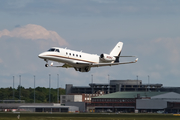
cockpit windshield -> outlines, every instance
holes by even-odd
[[[53,51],[51,52],[55,51],[55,48],[51,48],[47,51]]]
[[[60,50],[59,49],[51,48],[47,51],[54,52],[60,52]]]

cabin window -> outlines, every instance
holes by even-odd
[[[67,51],[66,54],[67,55],[68,55]]]
[[[76,57],[78,57],[78,54],[76,54]]]
[[[51,52],[56,50],[54,49],[56,48],[51,48],[47,51],[51,51]]]
[[[60,52],[59,49],[54,50],[57,52]]]
[[[81,55],[80,56],[81,58]]]
[[[71,53],[68,54],[71,55]]]
[[[73,55],[74,57],[74,54]]]

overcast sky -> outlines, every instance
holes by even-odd
[[[27,88],[34,86],[34,74],[36,77],[36,86],[47,87],[49,86],[49,74],[51,74],[51,87],[56,88],[57,86],[57,73],[60,77],[60,87],[65,88],[65,84],[73,84],[76,86],[87,86],[91,81],[91,75],[93,75],[93,81],[96,83],[108,83],[108,73],[110,81],[115,79],[119,80],[136,79],[142,80],[144,84],[148,83],[148,74],[150,77],[150,83],[161,83],[165,86],[180,86],[180,6],[180,0],[120,0],[5,0],[1,0],[0,3],[0,87],[12,87],[13,83],[13,76],[15,76],[15,87],[17,87],[19,83],[19,75],[21,75],[21,85]],[[57,68],[45,68],[45,61],[38,58],[38,54],[47,50],[53,46],[61,47],[100,55],[102,53],[109,53],[120,40],[124,43],[121,55],[136,55],[139,59],[138,63],[133,64],[108,67],[92,68],[90,72],[86,73],[77,72],[73,69]],[[120,58],[120,62],[135,60],[135,58]]]

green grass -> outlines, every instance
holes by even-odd
[[[48,113],[15,113],[0,113],[0,120],[17,120],[17,116],[20,114],[20,120],[180,120],[180,116],[174,116],[171,114],[108,114],[110,113],[102,114],[80,114],[76,113],[72,114],[68,113],[69,114],[55,113],[52,114]]]

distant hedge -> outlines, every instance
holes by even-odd
[[[18,85],[17,89],[14,89],[14,100],[19,100],[19,98],[22,100],[25,100],[26,103],[33,103],[34,101],[34,88],[25,88],[21,86],[20,88]],[[41,87],[36,87],[35,90],[35,102],[38,103],[49,103],[49,88]],[[0,88],[0,100],[13,100],[13,88],[11,87],[9,88]],[[57,101],[57,89],[55,89],[51,88],[50,91],[50,97],[51,95],[50,99],[51,103],[56,103]],[[61,88],[59,88],[59,95],[65,95],[65,89]],[[20,97],[19,97],[19,93],[21,93],[21,97]]]

